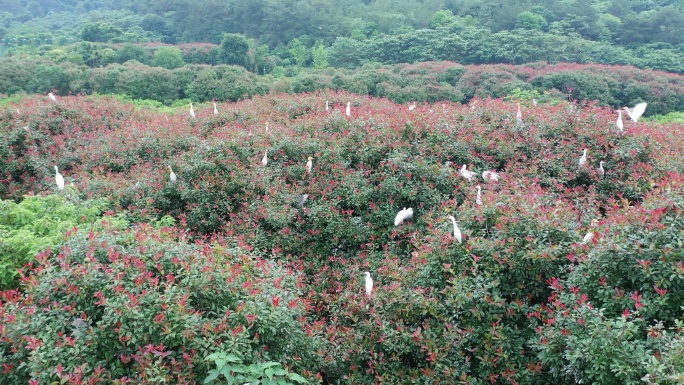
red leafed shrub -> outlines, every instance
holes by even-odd
[[[640,384],[646,372],[653,383],[679,384],[683,374],[681,367],[674,369],[669,361],[657,366],[661,354],[678,354],[678,362],[682,361],[681,320],[684,303],[684,268],[683,263],[684,251],[684,177],[674,174],[663,179],[659,188],[648,194],[639,207],[626,207],[615,201],[596,230],[596,240],[588,248],[579,250],[563,278],[551,278],[552,293],[539,318],[543,326],[535,344],[541,359],[555,378],[569,378],[568,382]],[[679,339],[672,342],[670,328]]]
[[[225,244],[189,244],[185,233],[168,228],[157,231],[145,224],[129,230],[106,224],[103,229],[74,233],[54,256],[47,252],[38,256],[34,265],[25,271],[21,291],[14,290],[2,292],[0,312],[0,360],[3,370],[1,384],[26,383],[30,380],[42,383],[193,383],[202,381],[209,368],[203,359],[211,353],[225,351],[243,357],[246,362],[278,361],[304,372],[314,369],[316,342],[300,322],[306,304],[298,298],[301,277],[248,253],[243,247]],[[298,366],[303,360],[307,367]]]

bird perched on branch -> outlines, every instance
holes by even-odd
[[[55,179],[57,186],[59,190],[63,190],[65,185],[65,182],[63,177],[62,174],[60,174],[58,170],[58,166],[55,165],[54,167],[56,172]]]
[[[603,166],[605,162],[604,161],[600,161],[600,165],[597,171],[600,178],[603,178],[605,174],[605,170],[604,170]]]
[[[624,126],[622,118],[622,110],[617,110],[618,114],[618,117],[616,122],[616,126],[619,132],[622,133],[623,133],[624,129]]]
[[[580,157],[579,162],[579,166],[582,167],[587,163],[587,149],[584,149],[583,151],[583,155]]]
[[[213,103],[214,110],[213,111],[214,115],[218,115],[219,112],[217,108],[217,104],[215,103]]]
[[[396,216],[394,221],[394,225],[397,226],[404,222],[405,220],[410,219],[413,217],[413,212],[412,208],[404,208],[398,212]]]
[[[313,158],[309,156],[306,165],[306,170],[310,175],[312,168],[312,162]]]
[[[351,114],[351,105],[349,101],[346,106],[346,108],[345,112],[347,116],[350,116]]]
[[[192,103],[190,103],[190,107],[189,114],[193,119],[195,118],[195,114],[194,109]]]
[[[57,100],[55,95],[51,92],[49,93],[48,94],[49,99],[53,102],[56,102]]]
[[[453,232],[454,238],[460,245],[462,242],[462,235],[460,229],[457,224],[454,217],[450,215],[446,218],[450,219],[453,225]]]
[[[461,169],[460,172],[461,176],[463,176],[466,180],[470,181],[475,175],[474,173],[467,170],[466,167],[468,167],[464,164]]]
[[[266,148],[265,153],[261,161],[261,164],[264,166],[266,166],[268,162],[268,158],[267,153],[268,155],[268,148],[267,150]]]
[[[170,172],[169,179],[171,183],[175,183],[177,181],[177,177],[175,173],[173,171],[171,166],[169,164],[168,168]]]
[[[372,295],[373,285],[373,280],[370,276],[370,273],[368,272],[364,272],[365,278],[365,291],[367,296],[371,296]]]
[[[496,182],[497,180],[498,182],[498,175],[496,172],[492,171],[485,171],[482,173],[482,177],[485,182],[492,181]]]

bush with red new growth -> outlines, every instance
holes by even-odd
[[[578,273],[599,274],[585,255],[613,237],[603,229],[614,230],[616,242],[633,243],[634,222],[620,218],[637,217],[684,171],[681,126],[625,122],[625,134],[615,131],[615,111],[590,105],[522,105],[522,123],[516,121],[516,104],[484,99],[470,106],[420,103],[413,109],[384,100],[330,92],[317,94],[270,95],[218,106],[220,113],[215,117],[212,105],[195,105],[196,118],[190,118],[185,108],[174,116],[135,110],[108,99],[61,98],[59,108],[87,115],[84,126],[100,120],[89,107],[98,105],[117,116],[116,124],[100,124],[96,137],[80,125],[65,133],[51,133],[34,117],[59,107],[30,98],[19,109],[33,111],[18,117],[5,110],[3,125],[22,145],[34,149],[10,153],[17,164],[45,165],[33,180],[18,175],[12,191],[46,190],[54,183],[50,164],[57,162],[84,193],[110,198],[131,218],[144,220],[172,214],[197,240],[205,236],[223,237],[253,248],[253,254],[281,262],[303,274],[298,300],[309,305],[301,326],[320,344],[293,368],[318,372],[325,383],[464,383],[570,384],[577,380],[616,384],[638,381],[648,373],[654,378],[676,375],[676,370],[654,369],[659,356],[674,369],[681,356],[681,336],[676,331],[659,340],[648,340],[647,327],[673,327],[684,303],[674,277],[678,249],[664,241],[639,245],[640,250],[649,248],[650,258],[625,253],[605,275],[610,288],[604,294],[592,278],[584,282]],[[641,361],[620,363],[607,348],[592,367],[563,355],[582,353],[581,343],[555,334],[551,350],[538,341],[554,333],[554,321],[574,314],[551,314],[572,301],[556,293],[568,280],[613,316],[623,313],[627,299],[608,297],[608,291],[637,291],[645,304],[661,294],[644,295],[647,286],[667,291],[664,305],[637,316],[642,324],[630,327],[625,350],[642,351]],[[633,266],[662,258],[674,264],[673,269],[650,269],[652,276],[639,278]],[[401,208],[413,208],[415,218],[395,228],[393,218]],[[653,240],[677,235],[659,225],[646,228]],[[363,292],[363,271],[369,271],[376,284],[372,297]],[[615,335],[597,335],[583,329],[582,339],[608,344]],[[455,242],[448,215],[455,216],[463,234],[463,244]],[[485,183],[480,175],[489,169],[499,173],[499,182]],[[464,164],[477,175],[470,183],[458,171]],[[35,128],[35,138],[17,134],[25,124]],[[596,232],[594,238],[583,246],[580,242],[588,231]],[[482,205],[476,204],[476,185],[482,186]],[[308,156],[314,157],[311,174],[304,169]],[[587,149],[587,165],[578,165],[583,149]],[[604,161],[605,177],[598,175],[599,161]],[[169,182],[169,164],[179,179]],[[344,114],[346,103],[351,102],[351,117]],[[636,281],[625,286],[625,273]],[[268,165],[259,162],[268,150]],[[300,209],[301,195],[309,195]]]
[[[300,298],[302,277],[255,256],[239,245],[189,243],[185,233],[169,228],[156,230],[144,224],[134,229],[123,229],[117,221],[102,228],[74,233],[55,254],[49,250],[37,256],[36,263],[25,270],[21,292],[14,290],[2,292],[0,312],[0,361],[2,365],[2,384],[35,382],[76,384],[113,383],[124,384],[191,383],[202,382],[209,368],[203,358],[215,352],[227,352],[242,357],[245,362],[275,361],[284,363],[305,374],[310,370],[317,371],[314,352],[318,343],[300,322],[307,305]]]

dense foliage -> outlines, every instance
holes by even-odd
[[[201,381],[231,354],[227,375],[237,368],[261,376],[271,364],[323,383],[606,384],[681,383],[684,354],[682,335],[683,280],[684,145],[681,124],[625,123],[625,133],[616,131],[614,110],[591,105],[521,103],[522,119],[516,119],[516,103],[478,98],[469,105],[418,103],[413,109],[387,100],[330,91],[292,96],[273,94],[217,106],[194,104],[195,118],[185,109],[168,113],[136,108],[109,98],[59,97],[55,103],[37,96],[3,108],[0,123],[4,148],[28,148],[4,155],[17,171],[4,171],[3,196],[20,199],[22,192],[52,190],[55,163],[84,196],[107,199],[119,214],[92,228],[71,232],[62,244],[41,253],[24,269],[21,287],[3,293],[0,309],[0,357],[5,383],[128,381],[139,383]],[[155,229],[141,222],[152,222],[166,215],[176,217],[178,228]],[[414,209],[413,220],[393,226],[394,215],[406,206]],[[372,297],[363,294],[363,271],[369,271],[376,282]],[[456,242],[447,215],[454,215],[463,234],[463,243]],[[477,173],[472,182],[459,175],[462,164]],[[496,170],[499,181],[483,182],[481,173]],[[311,173],[304,169],[308,156],[313,157]],[[482,188],[481,205],[475,198],[478,184]],[[586,148],[587,165],[577,163]],[[170,182],[168,165],[178,178]],[[603,160],[605,175],[596,170]]]
[[[112,51],[101,51],[94,58],[83,45],[106,43],[138,47],[116,58],[121,63],[126,56],[140,60],[140,43],[160,42],[172,44],[209,43],[220,46],[201,63],[240,65],[256,73],[278,73],[280,68],[311,66],[318,69],[327,66],[355,68],[367,63],[396,64],[435,60],[448,60],[468,64],[519,64],[539,61],[614,64],[629,64],[637,67],[684,73],[683,46],[684,2],[663,2],[576,0],[562,2],[549,0],[429,0],[346,0],[340,3],[328,0],[284,2],[268,0],[206,1],[199,4],[187,0],[119,2],[39,1],[24,2],[6,0],[0,5],[6,12],[0,14],[0,52],[7,50],[8,54],[25,53],[54,56],[75,61],[81,60],[93,67],[112,62],[115,58]]]
[[[467,102],[474,98],[501,97],[516,99],[555,101],[564,100],[597,100],[600,104],[617,108],[646,100],[650,103],[645,115],[662,114],[684,110],[684,76],[623,66],[564,64],[551,65],[539,63],[517,66],[501,65],[464,66],[451,62],[430,62],[389,66],[366,66],[358,70],[332,69],[307,69],[278,78],[271,76],[257,76],[238,66],[190,64],[177,68],[151,67],[136,61],[93,68],[68,62],[57,63],[48,59],[35,60],[26,56],[17,56],[0,61],[0,93],[13,94],[55,92],[58,96],[79,93],[122,94],[132,99],[149,99],[169,105],[176,103],[237,100],[255,95],[276,92],[298,93],[329,89],[350,91],[358,94],[385,97],[399,103],[414,101],[436,101]],[[198,51],[189,49],[184,51],[185,62],[191,62]],[[18,128],[10,134],[19,140],[25,133]]]

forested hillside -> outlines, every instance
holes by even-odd
[[[248,70],[262,73],[290,65],[307,66],[329,65],[352,68],[371,62],[386,64],[407,63],[430,60],[448,60],[466,64],[501,63],[518,64],[537,61],[618,64],[626,64],[668,71],[684,72],[682,48],[684,19],[684,1],[675,1],[517,0],[409,0],[277,1],[273,0],[193,1],[36,1],[2,0],[0,4],[0,36],[4,50],[39,52],[41,46],[61,46],[81,42],[141,43],[158,41],[173,44],[203,42],[221,44],[226,32],[241,35],[245,40],[234,46],[239,54],[244,47],[260,58]],[[314,48],[318,49],[319,62],[313,53],[307,52]],[[321,55],[328,56],[330,60],[320,60]]]

